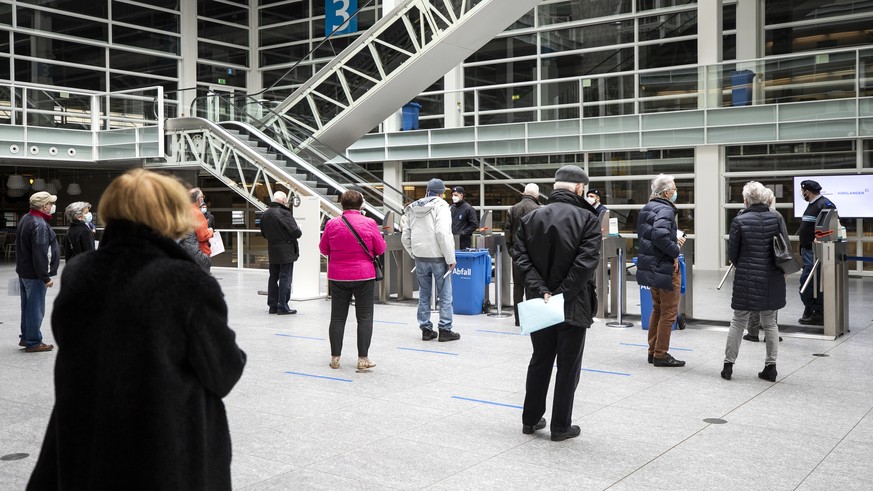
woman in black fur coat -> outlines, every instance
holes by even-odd
[[[52,328],[59,347],[55,370],[55,403],[38,461],[27,489],[150,489],[209,490],[230,489],[231,444],[223,400],[241,376],[246,359],[227,323],[227,307],[217,281],[202,270],[176,242],[193,228],[187,191],[174,178],[137,168],[112,181],[102,197],[98,208],[106,226],[98,251],[84,253],[66,266],[52,316]]]

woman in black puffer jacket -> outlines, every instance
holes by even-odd
[[[731,226],[728,250],[730,260],[735,268],[731,306],[734,312],[726,344],[724,366],[721,376],[727,380],[731,378],[733,364],[737,357],[742,336],[751,312],[759,312],[761,325],[765,332],[766,352],[765,368],[758,377],[771,381],[777,380],[776,364],[779,336],[776,320],[777,310],[786,306],[786,286],[783,272],[776,267],[773,249],[773,237],[783,233],[787,239],[786,226],[781,215],[770,210],[767,202],[766,187],[752,180],[743,187],[744,204],[747,208],[734,219]]]

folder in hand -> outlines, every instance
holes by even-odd
[[[525,301],[518,304],[518,312],[520,328],[522,333],[527,334],[564,322],[565,318],[564,313],[564,299],[563,294],[559,294],[550,297],[548,304],[542,298],[536,298]]]

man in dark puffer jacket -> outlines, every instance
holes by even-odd
[[[637,224],[639,241],[637,273],[638,285],[650,287],[653,306],[649,324],[648,339],[648,362],[660,367],[680,367],[685,365],[684,361],[674,359],[668,352],[673,323],[677,316],[680,297],[681,277],[678,259],[680,248],[685,242],[685,237],[677,237],[677,227],[676,218],[678,211],[674,204],[677,196],[677,190],[673,176],[661,174],[652,180],[650,201],[640,212]]]
[[[770,210],[767,204],[766,187],[752,180],[743,188],[743,199],[747,209],[736,217],[731,224],[728,252],[730,260],[735,269],[731,307],[735,310],[726,344],[724,366],[721,376],[727,380],[731,378],[733,364],[737,357],[742,336],[751,312],[758,312],[761,324],[765,332],[766,358],[764,371],[759,373],[760,378],[772,381],[776,379],[776,360],[779,334],[776,319],[776,312],[786,304],[786,287],[784,273],[776,267],[773,249],[773,237],[781,233],[787,238],[787,230],[781,215]]]
[[[560,441],[578,436],[581,431],[579,426],[571,425],[574,396],[578,383],[586,333],[593,320],[593,315],[598,306],[593,276],[599,262],[602,235],[595,210],[581,197],[589,180],[583,169],[567,164],[556,171],[554,189],[549,198],[549,204],[532,211],[522,218],[515,236],[513,254],[524,281],[527,298],[544,298],[547,302],[552,294],[564,294],[564,322],[531,333],[533,352],[528,369],[523,415],[523,433],[530,434],[546,425],[543,415],[553,366],[557,356],[557,370],[552,411],[551,441]]]

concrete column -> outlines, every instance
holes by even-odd
[[[383,181],[388,185],[392,186],[398,190],[402,190],[402,161],[385,161],[383,164]],[[386,187],[383,191],[383,198],[386,203],[390,203],[394,209],[403,209],[404,205],[401,194]]]
[[[184,89],[197,87],[196,66],[198,54],[197,43],[197,2],[182,1],[180,5],[180,30],[181,34],[180,41],[180,52],[181,56],[179,70],[179,88]],[[196,96],[196,90],[183,90],[178,95],[180,103],[179,111],[180,115],[191,116],[190,112],[191,104]]]
[[[444,128],[459,128],[464,126],[463,113],[463,92],[454,92],[445,94],[444,103]],[[448,91],[463,89],[463,73],[462,68],[458,66],[449,71],[444,77],[444,89]]]
[[[695,261],[694,268],[702,270],[719,270],[723,266],[722,259],[725,249],[722,237],[724,230],[721,204],[724,200],[724,185],[722,178],[724,163],[724,154],[723,147],[715,145],[695,147],[695,172],[694,185],[695,203],[694,216],[695,238]]]
[[[719,107],[721,103],[721,77],[717,70],[708,69],[706,65],[712,65],[721,62],[723,58],[723,0],[706,0],[698,3],[698,63],[700,67],[698,76],[700,85],[698,107]]]
[[[382,131],[386,133],[397,132],[401,131],[402,111],[400,109],[385,120],[384,119]],[[386,16],[389,13],[396,7],[401,0],[382,0],[382,17]],[[364,2],[359,1],[359,8]],[[384,180],[388,182],[387,177]]]
[[[258,52],[259,41],[258,18],[258,10],[256,5],[250,5],[248,14],[249,22],[249,69],[247,70],[246,85],[248,94],[260,92],[263,89],[262,78],[259,73],[260,65],[259,63],[260,59]]]

